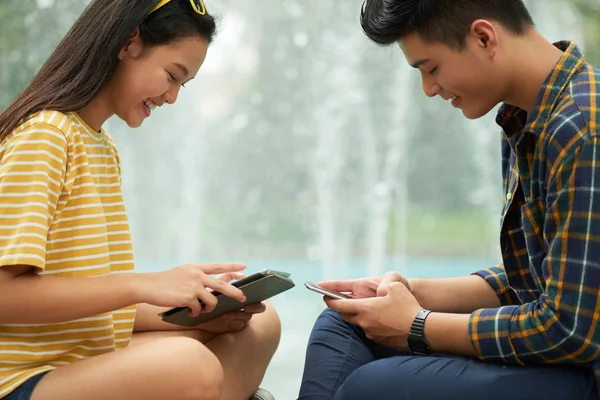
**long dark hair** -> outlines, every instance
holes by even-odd
[[[214,18],[208,14],[200,15],[194,12],[189,0],[173,0],[150,14],[160,0],[93,0],[87,7],[30,83],[11,105],[0,116],[0,141],[13,131],[23,118],[45,109],[63,112],[77,111],[89,104],[99,93],[111,77],[119,61],[117,56],[132,34],[138,26],[145,50],[157,45],[169,44],[186,37],[201,36],[210,43],[215,35],[216,27]]]

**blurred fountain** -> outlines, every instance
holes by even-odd
[[[409,108],[409,99],[414,95],[411,83],[413,71],[405,62],[397,74],[390,78],[390,89],[395,93],[404,93],[391,97],[395,100],[394,107],[395,112],[390,117],[390,128],[384,134],[385,146],[382,154],[378,154],[377,148],[373,141],[378,135],[366,126],[361,127],[365,144],[365,160],[367,160],[367,173],[369,177],[367,204],[369,206],[367,215],[368,227],[367,235],[368,263],[367,268],[369,276],[379,276],[383,271],[384,262],[389,253],[396,253],[394,259],[394,266],[399,269],[404,267],[405,257],[404,241],[406,237],[407,183],[407,167],[406,163],[407,147],[407,138],[411,135],[410,128],[406,123],[406,119]],[[389,236],[397,238],[394,244],[400,248],[388,248]],[[390,228],[390,216],[394,212],[396,217],[396,223]],[[393,235],[390,235],[390,229],[394,229]]]

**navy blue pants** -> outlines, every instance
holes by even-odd
[[[327,308],[319,317],[310,336],[299,399],[304,400],[352,400],[356,399],[399,400],[443,400],[450,399],[473,400],[477,399],[488,400],[504,399],[519,400],[543,399],[548,400],[598,400],[590,371],[582,369],[539,366],[520,367],[486,363],[474,359],[440,355],[430,356],[411,356],[377,344],[367,339],[361,328],[343,321],[338,313]]]

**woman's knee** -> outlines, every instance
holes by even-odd
[[[163,354],[158,355],[158,363],[164,370],[165,375],[177,376],[177,380],[185,384],[179,385],[180,391],[177,398],[195,400],[208,400],[219,399],[223,391],[224,373],[221,365],[218,359],[205,345],[194,339],[183,337],[164,338],[166,342],[162,344]]]
[[[266,310],[256,318],[256,328],[259,332],[259,335],[266,344],[276,349],[280,341],[281,333],[281,322],[277,312],[273,306],[269,303],[265,301]]]

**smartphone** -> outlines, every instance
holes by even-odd
[[[317,285],[311,282],[306,282],[304,283],[306,288],[313,291],[324,295],[334,299],[350,299],[350,297],[344,294],[337,292],[326,290],[321,288]]]

